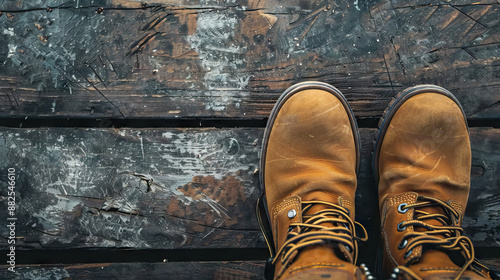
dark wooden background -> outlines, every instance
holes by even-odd
[[[465,109],[469,121],[473,153],[471,194],[464,222],[466,234],[472,238],[478,256],[494,267],[500,268],[500,0],[458,1],[409,0],[289,1],[265,0],[180,0],[147,2],[119,0],[56,0],[46,1],[0,0],[0,165],[0,206],[6,210],[7,168],[17,169],[17,275],[7,272],[4,260],[0,266],[0,278],[31,279],[46,277],[57,279],[135,279],[140,277],[183,279],[261,279],[267,252],[254,212],[256,200],[259,196],[258,165],[262,134],[269,113],[280,94],[295,82],[314,80],[330,83],[340,89],[350,102],[359,123],[362,145],[362,158],[357,195],[357,218],[370,232],[369,242],[361,246],[360,259],[373,268],[379,228],[376,188],[371,169],[372,144],[378,120],[391,98],[406,87],[427,82],[443,86],[455,94]],[[8,228],[0,225],[1,260],[6,259]],[[1,209],[0,220],[7,222],[7,211]]]

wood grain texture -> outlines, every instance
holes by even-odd
[[[32,116],[96,118],[172,118],[197,117],[266,118],[278,97],[291,84],[305,80],[318,80],[330,83],[344,92],[358,117],[380,117],[390,98],[403,88],[422,83],[432,83],[446,87],[456,94],[470,119],[499,118],[500,56],[500,14],[498,2],[494,0],[438,2],[420,0],[322,1],[285,1],[269,0],[157,1],[153,4],[122,0],[55,0],[42,4],[38,1],[14,1],[0,0],[0,113],[0,117],[19,116]]]
[[[42,265],[20,266],[17,274],[14,278],[0,265],[0,277],[11,279],[34,279],[43,276],[49,279],[104,279],[108,280],[121,279],[137,279],[139,275],[147,279],[184,279],[189,280],[193,279],[198,280],[223,280],[264,279],[264,261],[249,261],[245,262],[208,262],[172,263],[106,263],[62,265]],[[500,270],[500,263],[498,259],[487,259],[483,260],[492,269]]]
[[[258,143],[261,137],[261,130],[249,129],[169,130],[57,129],[43,129],[15,130],[1,129],[3,143],[1,147],[2,171],[14,166],[18,173],[17,206],[19,248],[114,247],[144,249],[207,247],[215,248],[240,247],[250,247],[263,244],[254,213],[256,199],[259,195],[258,178],[254,173],[258,163]],[[6,228],[2,227],[0,234],[6,236]],[[1,217],[6,218],[7,212],[1,211]]]
[[[471,191],[469,197],[467,213],[464,218],[464,222],[465,234],[470,237],[474,242],[475,246],[486,247],[500,247],[500,217],[500,181],[498,168],[500,168],[500,130],[496,129],[478,128],[471,131],[471,139],[473,156],[472,165]],[[496,256],[500,257],[499,250]]]
[[[0,266],[0,277],[3,279],[11,279],[15,280],[28,279],[99,279],[114,280],[139,279],[137,278],[150,279],[211,280],[237,280],[264,279],[264,262],[260,261],[252,262],[197,262],[175,263],[108,263],[86,264],[58,265],[44,265],[22,266],[18,267],[15,275]]]
[[[254,209],[260,190],[257,172],[262,129],[105,129],[61,128],[27,129],[0,128],[0,171],[13,166],[17,171],[17,233],[19,249],[110,248],[153,249],[194,248],[264,248],[265,243],[259,231]],[[479,247],[500,247],[500,199],[499,175],[500,165],[500,129],[472,128],[471,133],[473,155],[472,188],[464,225],[467,233]],[[377,193],[371,170],[371,152],[375,129],[360,129],[362,158],[356,197],[357,219],[369,230],[370,242],[361,246],[362,258],[373,256],[377,244],[379,227]],[[0,227],[0,236],[6,237],[8,233],[6,227]],[[0,211],[0,219],[6,220],[7,211]],[[6,248],[6,239],[0,239],[1,247]],[[6,188],[1,188],[0,193],[4,199]],[[0,178],[3,185],[7,184],[5,176]]]

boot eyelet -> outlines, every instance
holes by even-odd
[[[292,209],[288,211],[287,215],[289,219],[293,219],[297,214],[296,210],[294,209]]]
[[[397,230],[400,231],[400,232],[405,230],[406,228],[406,226],[403,226],[403,223],[405,222],[402,222],[397,225]]]
[[[408,243],[409,242],[405,239],[399,244],[398,245],[398,249],[400,250],[404,248],[405,248]]]
[[[406,213],[408,210],[408,208],[403,209],[403,207],[407,206],[407,203],[402,203],[400,204],[399,204],[398,208],[398,212],[404,214],[402,213]]]
[[[347,215],[350,216],[350,210],[347,208],[343,208],[347,211]]]
[[[406,252],[404,256],[405,259],[410,256],[413,250],[410,250]]]
[[[352,250],[349,246],[345,245],[344,245],[348,252],[351,253],[352,251]]]

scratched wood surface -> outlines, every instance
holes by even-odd
[[[261,129],[140,130],[86,129],[1,129],[3,143],[1,147],[2,171],[12,166],[18,170],[18,223],[17,234],[20,238],[19,247],[38,248],[77,247],[110,247],[144,249],[207,247],[217,248],[232,247],[250,247],[264,244],[254,215],[255,204],[259,195],[258,176],[254,174],[258,164],[258,143],[261,137]],[[0,231],[2,236],[8,236],[4,226]],[[7,211],[1,211],[0,216],[6,219]],[[6,239],[1,239],[1,244],[6,245]]]
[[[147,279],[185,279],[189,280],[194,279],[236,280],[251,279],[264,279],[264,261],[248,261],[246,262],[202,262],[180,263],[109,263],[84,264],[62,265],[54,265],[20,266],[18,276],[11,279],[34,279],[44,277],[47,279],[107,279],[111,280],[118,279],[136,279],[138,274]],[[483,261],[492,269],[500,270],[500,261],[497,259],[484,259]],[[0,265],[0,277],[9,277]]]
[[[394,94],[406,87],[421,83],[432,83],[446,87],[458,97],[469,119],[480,125],[499,125],[500,119],[500,0],[339,0],[290,0],[174,0],[139,1],[125,0],[0,0],[0,122],[8,125],[10,119],[45,118],[47,126],[59,123],[50,120],[98,119],[105,127],[113,120],[161,120],[213,120],[214,125],[224,119],[264,120],[279,96],[290,85],[307,79],[331,83],[345,94],[358,118],[378,119]],[[138,258],[149,249],[192,250],[192,258],[178,262],[144,261],[84,264],[39,265],[45,261],[32,261],[20,266],[15,279],[51,278],[100,279],[170,278],[177,279],[262,279],[263,261],[227,262],[197,262],[196,252],[220,249],[217,260],[241,260],[233,255],[223,258],[224,250],[266,250],[254,213],[255,203],[260,194],[257,172],[262,128],[186,129],[162,128],[113,129],[109,128],[47,128],[17,129],[0,127],[0,171],[14,166],[18,171],[17,245],[20,260],[30,252],[42,259],[48,250],[95,250],[99,252],[137,250]],[[479,255],[489,257],[488,264],[499,270],[500,224],[500,129],[473,127],[471,131],[473,157],[471,194],[464,222],[465,233],[473,240]],[[356,197],[358,219],[368,230],[371,242],[361,245],[360,259],[373,267],[379,227],[375,185],[370,164],[374,129],[362,128],[362,158]],[[0,227],[0,251],[5,252],[7,227]],[[0,266],[0,278],[10,277],[4,266]],[[5,221],[7,213],[0,211],[0,219]]]
[[[174,263],[107,263],[85,264],[59,265],[50,265],[20,266],[17,275],[11,278],[16,280],[27,279],[38,279],[44,277],[44,279],[107,279],[111,280],[118,279],[137,279],[137,274],[147,279],[184,279],[188,280],[195,279],[233,280],[260,279],[264,279],[264,261],[248,261],[246,262],[208,262]],[[500,270],[500,261],[497,259],[484,259],[483,261],[492,269]],[[9,277],[12,275],[7,274],[0,265],[0,277]]]
[[[294,83],[305,80],[318,80],[331,83],[344,92],[358,117],[379,117],[391,97],[403,88],[420,83],[433,83],[446,87],[458,96],[470,119],[498,119],[500,115],[499,97],[500,83],[500,13],[498,0],[461,0],[453,1],[411,0],[323,1],[234,0],[178,1],[157,0],[149,4],[129,0],[76,0],[18,1],[0,0],[0,117],[18,116],[22,117],[135,118],[176,118],[191,117],[260,118],[267,117],[274,103],[283,90]]]
[[[254,209],[260,193],[257,171],[260,145],[263,129],[104,129],[60,128],[30,129],[0,128],[0,171],[13,166],[17,171],[17,245],[19,249],[128,248],[134,249],[215,248],[264,248],[265,243],[259,231]],[[500,179],[500,129],[471,128],[473,148],[472,189],[464,226],[467,233],[478,247],[498,248],[500,237]],[[362,157],[356,203],[364,207],[357,207],[357,219],[368,228],[372,242],[362,248],[366,257],[376,249],[379,228],[376,189],[370,165],[372,143],[375,129],[361,129]],[[0,236],[8,236],[7,227],[0,227]],[[6,220],[8,211],[0,211],[0,219]],[[6,239],[0,239],[0,245],[6,249]],[[5,196],[5,188],[0,193]]]
[[[222,280],[239,280],[264,279],[264,262],[261,261],[257,262],[201,262],[167,263],[106,263],[88,264],[54,265],[20,266],[15,276],[10,275],[0,265],[0,277],[10,277],[5,279],[23,280],[26,279],[90,279],[123,280],[143,278],[144,279],[158,279],[203,280],[207,279]]]

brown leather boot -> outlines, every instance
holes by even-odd
[[[366,267],[360,268],[355,265],[357,254],[357,240],[366,240],[366,231],[358,224],[365,234],[364,238],[357,237],[354,219],[354,197],[357,183],[356,174],[359,163],[359,154],[357,130],[355,120],[345,98],[337,89],[327,84],[316,82],[304,82],[291,87],[280,97],[271,114],[264,136],[261,158],[261,166],[260,181],[265,193],[265,198],[261,199],[258,211],[261,226],[271,251],[270,271],[266,272],[268,279],[367,279],[369,275]]]
[[[389,106],[381,122],[374,155],[374,171],[378,181],[379,205],[381,213],[381,232],[383,243],[383,266],[386,274],[392,278],[407,279],[489,279],[493,276],[484,265],[475,260],[473,246],[469,238],[462,235],[463,231],[461,225],[469,193],[470,185],[471,152],[467,125],[464,113],[456,98],[448,91],[440,87],[429,85],[422,85],[402,91]]]

